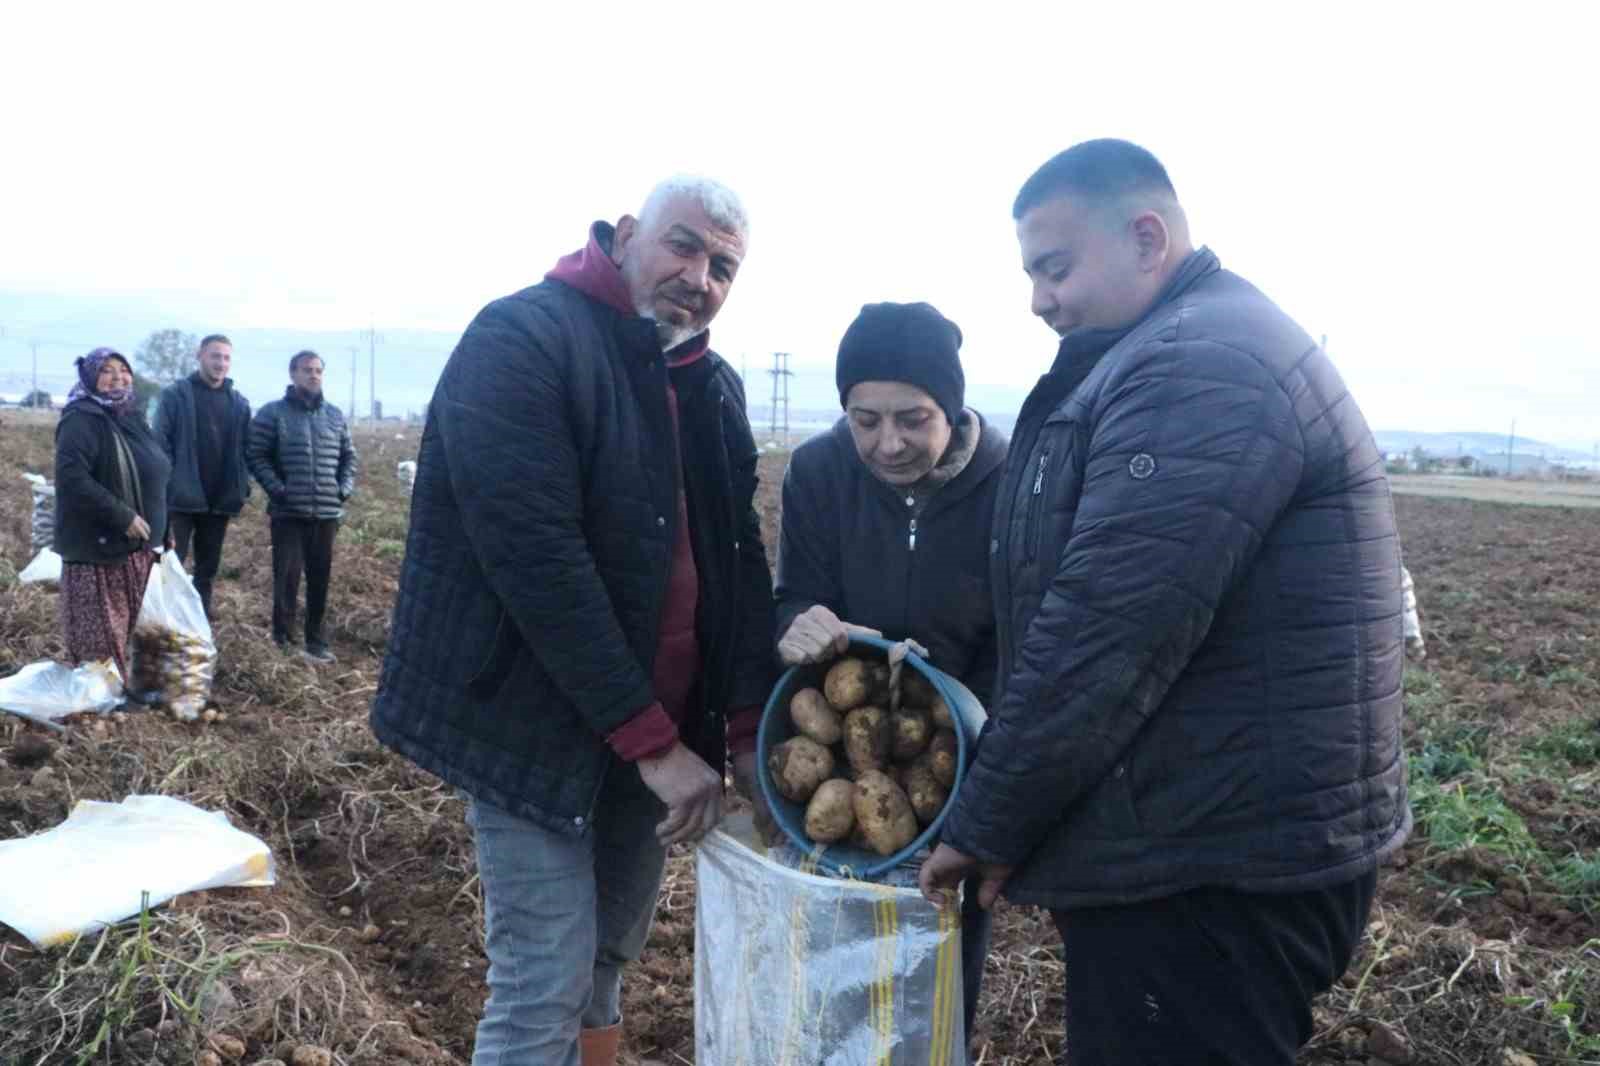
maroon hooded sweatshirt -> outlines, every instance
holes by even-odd
[[[652,680],[656,700],[605,738],[618,756],[629,762],[663,753],[679,740],[677,724],[683,719],[701,660],[696,627],[699,579],[688,522],[687,502],[681,466],[677,470],[677,507],[676,526]],[[569,285],[590,298],[628,315],[636,314],[628,288],[610,254],[611,228],[596,222],[584,248],[561,258],[545,278]],[[744,708],[729,716],[728,747],[734,755],[754,750],[760,708]],[[704,357],[709,349],[709,332],[703,332],[666,354],[668,367],[685,367]],[[668,405],[675,433],[681,434],[676,393],[668,377]]]

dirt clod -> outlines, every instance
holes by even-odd
[[[1413,1061],[1414,1053],[1405,1038],[1384,1023],[1375,1023],[1369,1031],[1367,1042],[1367,1049],[1370,1054],[1381,1061],[1398,1066],[1405,1066]]]
[[[11,765],[21,769],[29,769],[40,766],[53,756],[55,748],[46,738],[34,733],[22,733],[11,747],[8,756]]]

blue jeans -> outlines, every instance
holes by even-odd
[[[477,1030],[472,1066],[579,1066],[579,1030],[606,1027],[620,1021],[622,969],[637,959],[647,939],[664,867],[665,851],[656,841],[653,828],[666,815],[662,803],[643,785],[635,766],[613,766],[597,804],[590,832],[578,838],[551,831],[477,800],[469,801],[468,820],[475,834],[479,875],[485,905],[489,998]]]

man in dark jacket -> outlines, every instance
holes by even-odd
[[[197,357],[198,369],[187,378],[166,387],[160,395],[154,431],[172,465],[168,505],[170,533],[180,562],[185,560],[192,540],[194,548],[193,581],[208,618],[212,617],[212,592],[230,519],[240,513],[251,489],[243,455],[252,410],[246,398],[235,390],[228,372],[231,366],[231,341],[222,334],[211,334],[201,341]]]
[[[729,716],[747,732],[774,679],[771,582],[753,503],[757,457],[738,376],[708,346],[707,327],[722,305],[744,257],[748,227],[737,197],[715,182],[669,179],[652,192],[638,216],[593,225],[587,246],[561,260],[542,283],[489,304],[468,327],[437,384],[420,447],[406,556],[371,724],[380,740],[468,794],[487,928],[490,997],[478,1029],[474,1062],[566,1066],[614,1064],[620,1038],[620,977],[645,944],[668,845],[701,837],[719,820]]]
[[[291,383],[283,399],[265,404],[252,420],[245,455],[250,472],[268,495],[274,578],[272,628],[274,642],[281,648],[289,648],[302,572],[306,578],[305,655],[316,662],[335,662],[326,642],[323,625],[335,540],[344,505],[354,492],[356,454],[344,413],[325,399],[322,389],[324,362],[314,351],[300,351],[290,360]]]
[[[928,303],[866,305],[842,338],[836,362],[836,382],[845,416],[830,430],[797,448],[785,475],[777,582],[779,653],[785,664],[827,661],[846,650],[852,629],[920,643],[933,663],[987,702],[994,686],[996,665],[995,619],[987,567],[989,531],[1008,441],[964,402],[965,378],[960,359],[961,330]],[[972,1036],[991,924],[973,881],[962,901],[962,962],[964,1033]],[[754,787],[754,755],[738,755],[735,778],[757,806],[759,820],[768,819]]]
[[[1069,1062],[1290,1064],[1311,1030],[1310,999],[1340,976],[1363,932],[1381,860],[1402,843],[1410,828],[1400,741],[1402,643],[1399,551],[1388,487],[1371,433],[1331,362],[1312,340],[1259,292],[1189,243],[1185,218],[1163,167],[1147,152],[1124,141],[1091,141],[1060,154],[1026,182],[1013,209],[1035,310],[1062,338],[1055,364],[1026,401],[1014,432],[991,539],[999,640],[999,692],[975,759],[922,880],[930,899],[978,867],[984,894],[1050,908],[1063,937]]]

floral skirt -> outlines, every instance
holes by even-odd
[[[130,676],[127,652],[128,641],[137,620],[156,554],[148,550],[137,550],[121,562],[108,564],[63,563],[59,597],[61,621],[68,657],[73,664],[112,659],[126,684]]]

